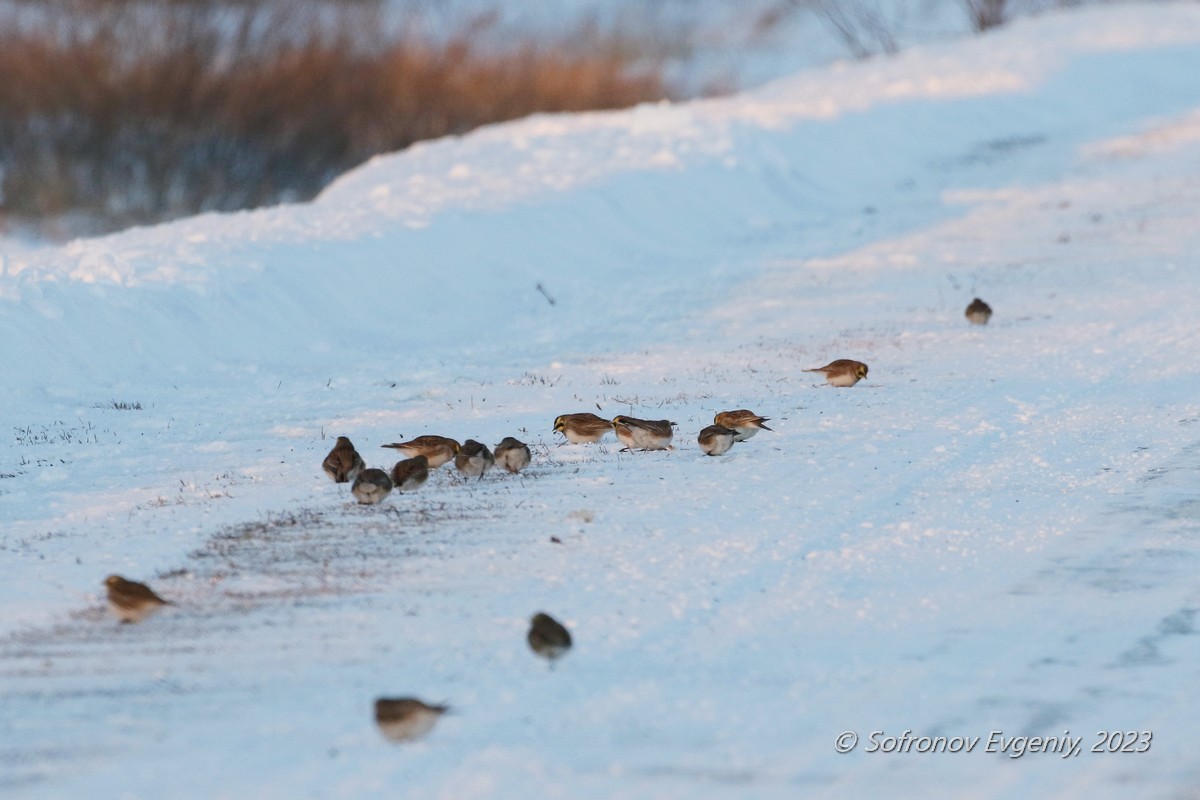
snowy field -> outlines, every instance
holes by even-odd
[[[43,249],[0,248],[0,297],[0,793],[6,798],[1195,797],[1200,791],[1197,745],[1200,582],[1200,5],[1098,9],[1025,21],[989,36],[806,72],[731,99],[520,121],[373,160],[308,204],[196,219]],[[443,467],[420,492],[363,508],[319,469],[336,435],[349,435],[373,467],[396,461],[379,445],[430,432],[493,443],[515,434],[536,451],[529,472],[466,483]],[[675,451],[622,454],[615,443],[564,446],[550,428],[557,414],[587,410],[677,421]],[[400,746],[381,737],[370,715],[374,698],[410,694],[454,707],[424,741]],[[102,579],[113,571],[146,582],[179,605],[139,625],[118,625],[104,610]],[[698,452],[695,434],[726,408],[754,408],[774,427],[715,459]],[[566,622],[576,646],[552,671],[525,646],[528,617],[540,610]],[[838,390],[801,371],[840,357],[869,363],[867,381]],[[996,309],[990,326],[967,326],[962,309],[978,294]],[[1067,757],[1014,736],[1080,743]],[[1133,752],[1091,752],[1104,730]],[[915,752],[936,737],[972,752]],[[859,737],[851,754],[834,750],[843,731]]]

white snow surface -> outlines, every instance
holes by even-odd
[[[192,219],[54,247],[0,252],[0,709],[0,792],[7,798],[418,797],[1191,797],[1198,791],[1200,484],[1200,5],[1102,8],[1023,21],[988,36],[803,73],[731,99],[522,120],[378,158],[338,180],[313,203]],[[348,435],[374,467],[396,460],[381,444],[430,432],[495,443],[515,434],[536,451],[528,473],[464,483],[443,467],[420,492],[361,508],[319,468],[336,435]],[[675,451],[622,454],[615,443],[561,446],[550,428],[558,413],[596,410],[678,422]],[[414,695],[454,707],[423,742],[396,746],[374,730],[370,703],[378,696]],[[148,583],[178,605],[139,625],[119,625],[103,611],[102,578],[113,571]],[[713,459],[699,453],[695,434],[726,408],[753,408],[775,427]],[[563,620],[577,644],[552,671],[525,646],[528,618],[539,610]],[[1081,754],[984,752],[991,733],[1081,739]],[[912,737],[981,737],[973,752],[866,752],[910,730]],[[867,361],[868,380],[834,390],[803,370],[837,358]],[[988,327],[968,327],[962,309],[977,294],[996,309]],[[1100,731],[1135,732],[1123,740],[1136,752],[1090,753]],[[834,752],[843,730],[859,735],[854,753]]]

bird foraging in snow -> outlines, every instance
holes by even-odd
[[[336,483],[342,483],[353,482],[361,470],[365,468],[365,463],[348,438],[344,436],[339,436],[334,446],[323,461],[323,470]]]
[[[484,444],[472,439],[467,439],[461,446],[455,458],[455,464],[458,471],[468,478],[473,477],[481,478],[495,463],[494,456]]]
[[[527,635],[527,640],[530,647],[535,653],[547,659],[551,664],[567,652],[572,646],[572,640],[570,634],[565,627],[552,617],[544,613],[537,613],[531,620],[531,626]]]
[[[966,308],[964,314],[966,318],[971,324],[980,325],[986,325],[990,319],[992,312],[991,307],[985,302],[979,298],[974,298],[972,302]]]
[[[735,443],[754,437],[759,430],[773,431],[765,423],[770,419],[762,417],[749,410],[739,409],[740,410],[725,411],[715,414],[714,425],[732,429],[736,432]]]
[[[703,429],[699,434],[698,441],[701,449],[706,455],[713,456],[722,455],[730,449],[737,440],[738,432],[734,429],[719,425],[712,425]]]
[[[623,449],[658,450],[672,449],[673,427],[676,423],[666,420],[651,421],[620,415],[613,419],[612,424],[618,440],[624,445]]]
[[[496,465],[503,468],[509,472],[516,474],[528,467],[531,462],[531,452],[527,445],[513,437],[506,437],[495,447],[494,456]]]
[[[802,370],[806,372],[820,372],[824,374],[828,383],[836,387],[849,387],[855,385],[858,381],[867,377],[869,367],[864,363],[858,361],[846,359],[838,359],[822,367]]]
[[[352,486],[351,491],[359,503],[368,505],[380,503],[392,491],[393,483],[388,473],[376,468],[369,468],[361,471]]]
[[[397,462],[394,466],[391,473],[391,478],[394,490],[401,493],[415,491],[427,481],[429,476],[429,462],[426,456],[419,455]]]
[[[574,444],[599,442],[609,432],[613,430],[613,423],[589,412],[566,414],[557,417],[554,423],[554,431],[562,433],[567,440]]]
[[[434,435],[424,435],[407,442],[386,444],[381,447],[399,450],[405,457],[410,458],[423,454],[428,459],[428,469],[434,469],[454,459],[461,448],[459,443],[451,438]]]
[[[104,582],[107,590],[107,597],[110,611],[123,623],[133,623],[140,622],[163,608],[174,604],[162,598],[145,584],[128,580],[116,574],[107,576]]]
[[[387,739],[397,742],[413,741],[426,735],[434,726],[442,715],[449,710],[448,706],[428,704],[416,698],[406,697],[404,698],[377,698],[374,705],[375,721],[381,732]]]

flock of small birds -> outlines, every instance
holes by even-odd
[[[381,502],[393,491],[410,493],[420,488],[428,479],[430,471],[453,460],[457,471],[467,478],[480,478],[496,465],[514,475],[528,467],[532,459],[530,447],[513,437],[507,437],[492,451],[484,444],[471,438],[461,443],[452,438],[434,435],[424,435],[407,442],[387,444],[381,447],[398,450],[405,458],[395,463],[390,472],[377,468],[369,468],[348,437],[340,436],[322,464],[324,472],[336,483],[352,483],[351,492],[360,504],[371,505]]]
[[[513,437],[506,437],[493,450],[471,438],[462,443],[448,437],[427,434],[409,441],[382,445],[405,456],[388,471],[368,467],[348,437],[339,436],[321,466],[334,483],[352,483],[351,492],[359,503],[373,506],[393,492],[411,493],[426,483],[430,471],[452,461],[463,477],[480,479],[495,465],[515,475],[528,467],[532,460],[529,446]],[[589,412],[562,414],[554,420],[553,430],[573,444],[598,443],[611,430],[626,451],[671,450],[676,423],[668,420],[647,420],[621,415],[608,420]],[[380,697],[374,703],[375,722],[383,736],[392,741],[401,742],[417,740],[429,732],[450,706],[426,703],[414,697],[392,698]],[[770,431],[767,418],[745,409],[717,412],[713,424],[699,431],[698,446],[708,456],[721,456],[735,444],[754,437],[760,429]],[[173,603],[159,596],[147,585],[110,574],[105,580],[109,609],[122,624],[138,623]],[[539,612],[532,617],[526,639],[531,650],[552,666],[574,645],[569,630],[548,614]],[[802,371],[822,373],[830,386],[849,388],[868,376],[868,364],[849,359],[838,359],[824,366]],[[963,313],[970,324],[987,325],[993,313],[990,305],[976,297]]]

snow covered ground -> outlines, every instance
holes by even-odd
[[[987,37],[803,73],[731,99],[519,121],[377,159],[338,181],[312,204],[193,219],[62,246],[0,253],[0,515],[0,787],[6,797],[1130,797],[1193,797],[1200,783],[1196,744],[1200,529],[1200,375],[1196,313],[1200,292],[1200,6],[1113,7],[1022,22]],[[349,435],[373,466],[395,461],[380,445],[429,432],[494,442],[515,434],[536,448],[530,472],[463,483],[444,467],[421,492],[362,508],[319,470],[335,435]],[[614,445],[560,447],[550,425],[560,412],[594,410],[678,421],[676,451],[626,454]],[[454,707],[425,741],[401,747],[382,739],[370,718],[374,697],[410,694]],[[120,626],[104,613],[101,580],[112,571],[149,583],[179,606],[137,626]],[[694,437],[720,409],[748,407],[771,418],[772,428],[717,459],[701,456]],[[577,646],[552,672],[524,644],[529,616],[542,609],[568,624]],[[993,733],[1080,739],[1080,754],[987,752]],[[870,378],[851,389],[831,389],[801,370],[842,356],[870,363]],[[918,753],[920,736],[980,739],[971,752]],[[987,328],[968,327],[961,310],[977,294],[997,310]],[[1133,732],[1126,753],[1090,752],[1101,731]],[[859,737],[853,753],[834,751],[844,731]]]

